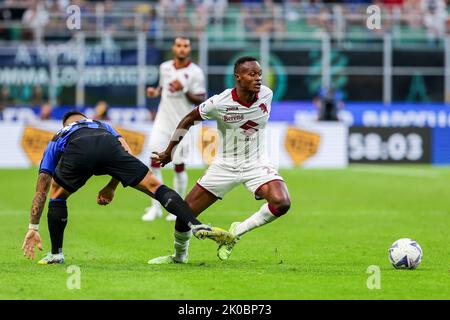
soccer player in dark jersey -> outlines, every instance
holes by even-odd
[[[48,208],[48,225],[52,247],[51,253],[38,262],[41,264],[64,263],[64,256],[62,251],[64,230],[67,224],[68,210],[66,202],[70,195],[83,186],[92,175],[108,175],[112,177],[108,184],[98,193],[97,200],[98,205],[108,205],[113,199],[115,191],[120,181],[124,187],[130,186],[156,199],[171,213],[175,215],[190,226],[195,236],[199,238],[210,238],[220,243],[231,241],[233,237],[225,230],[204,225],[196,219],[186,202],[175,192],[157,180],[147,166],[131,154],[131,150],[126,142],[109,124],[87,118],[81,113],[74,110],[65,114],[63,118],[63,127],[48,144],[44,153],[40,166],[35,195],[32,204],[29,228],[22,247],[25,256],[34,259],[35,255],[35,245],[42,251],[42,245],[39,233],[39,223],[49,190],[51,185],[51,196]]]

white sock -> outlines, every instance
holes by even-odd
[[[278,218],[269,211],[268,203],[265,203],[260,209],[259,211],[255,213],[244,221],[239,224],[235,229],[236,235],[240,236],[256,228],[271,222]]]
[[[174,232],[174,250],[175,248],[174,256],[174,260],[184,262],[187,258],[188,254],[189,240],[191,239],[192,235],[192,231],[190,230],[186,232],[180,232],[176,230]]]
[[[152,167],[152,172],[155,177],[162,183],[163,183],[162,174],[161,169],[159,168]],[[161,210],[161,206],[160,202],[155,199],[152,198],[151,203],[152,201],[152,207],[157,208]]]
[[[183,198],[184,198],[187,186],[188,180],[188,176],[186,171],[183,171],[179,173],[175,172],[174,175],[174,182],[173,187],[174,185],[174,190]]]

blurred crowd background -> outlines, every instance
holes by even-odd
[[[225,36],[244,37],[250,33],[274,33],[278,38],[291,32],[312,32],[324,30],[338,37],[343,37],[348,32],[368,34],[366,26],[366,10],[368,5],[375,4],[381,8],[383,16],[383,31],[394,30],[407,34],[425,34],[433,43],[450,29],[450,24],[447,13],[447,0],[387,0],[379,1],[357,0],[332,1],[312,0],[165,0],[158,1],[64,0],[4,0],[0,5],[0,40],[29,40],[37,37],[47,40],[68,38],[70,34],[65,26],[66,9],[70,4],[79,6],[84,17],[82,30],[101,32],[105,30],[119,32],[142,30],[153,36],[170,31],[197,34],[205,31],[219,39]]]
[[[286,148],[282,165],[297,165],[317,150],[320,141],[321,150],[313,161],[316,166],[344,166],[348,163],[419,163],[450,164],[450,22],[447,2],[443,0],[331,0],[164,0],[158,1],[0,0],[0,124],[4,144],[16,152],[14,156],[0,155],[0,167],[30,166],[22,150],[34,149],[40,157],[45,127],[58,126],[64,112],[77,108],[91,118],[104,120],[136,131],[126,138],[142,146],[158,108],[159,100],[146,98],[146,87],[158,85],[160,63],[173,58],[172,47],[175,36],[186,36],[191,39],[192,49],[191,58],[204,72],[208,97],[234,86],[233,65],[238,57],[250,54],[258,59],[263,70],[263,80],[274,92],[271,115],[273,127],[283,131],[280,149]],[[140,155],[148,160],[148,149]]]
[[[145,87],[157,83],[159,63],[172,57],[170,48],[174,35],[190,36],[193,46],[193,58],[205,72],[209,96],[233,85],[230,65],[239,54],[252,54],[258,56],[266,71],[265,80],[275,91],[275,101],[306,101],[310,107],[315,108],[331,103],[337,108],[344,108],[344,102],[374,102],[384,105],[401,102],[428,104],[433,103],[450,103],[450,42],[447,35],[450,30],[447,0],[390,0],[378,1],[356,0],[333,1],[311,0],[165,0],[158,1],[65,0],[5,0],[0,2],[0,115],[5,108],[31,107],[39,111],[41,120],[50,117],[55,107],[95,108],[103,103],[112,107],[122,106],[147,108],[154,117],[158,101],[145,99]],[[71,5],[79,6],[81,15],[81,30],[69,29],[66,23],[71,14],[67,9]],[[369,15],[366,8],[376,4],[381,14],[381,29],[371,29],[367,27]]]

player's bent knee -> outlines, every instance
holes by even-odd
[[[132,187],[151,195],[155,193],[159,186],[163,185],[162,184],[155,176],[150,170],[149,170],[145,177],[137,185]]]
[[[290,209],[291,205],[291,203],[289,199],[286,200],[286,201],[282,203],[279,209],[279,210],[282,214],[283,215],[287,213]]]
[[[141,182],[151,187],[159,186],[161,183],[158,179],[153,173],[151,170],[149,170],[144,178]]]
[[[152,177],[154,178],[149,181],[149,185],[150,189],[155,190],[162,184],[158,179],[155,178],[157,177]]]
[[[51,195],[51,199],[57,199],[66,200],[71,194],[70,192],[66,190],[53,180],[52,179],[52,184]]]
[[[282,198],[280,199],[276,199],[276,200],[269,203],[269,208],[272,213],[273,214],[278,217],[285,215],[289,210],[291,206],[291,202],[289,198]]]

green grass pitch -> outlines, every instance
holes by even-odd
[[[235,249],[229,261],[223,262],[216,257],[216,246],[212,241],[192,239],[189,265],[148,266],[147,259],[171,253],[173,245],[173,222],[167,222],[163,219],[148,223],[141,222],[140,217],[150,200],[144,195],[132,189],[126,190],[120,187],[112,204],[106,207],[96,205],[96,193],[107,181],[107,177],[95,177],[69,201],[69,221],[65,237],[66,265],[40,266],[22,256],[21,247],[28,223],[29,210],[34,192],[37,170],[0,170],[0,299],[450,299],[450,168],[434,168],[427,166],[365,166],[359,165],[343,170],[281,170],[290,190],[292,201],[291,210],[285,217],[245,235]],[[228,228],[231,222],[242,220],[257,210],[263,202],[255,201],[243,187],[239,187],[214,205],[200,217],[203,222]],[[396,270],[389,264],[387,250],[394,241],[404,237],[416,238],[425,254],[418,270]],[[81,289],[68,290],[66,283],[71,275],[66,268],[72,265],[79,266],[81,274]],[[370,265],[380,266],[381,288],[370,290],[367,286]],[[37,253],[40,259],[50,246],[45,209],[41,222],[41,235],[45,251]],[[204,170],[189,170],[191,186]],[[172,170],[164,170],[165,181],[171,186]]]

